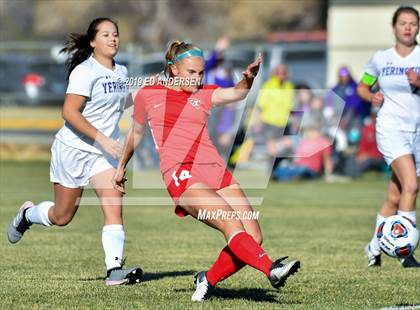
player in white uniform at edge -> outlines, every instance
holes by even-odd
[[[97,18],[91,22],[85,35],[72,34],[63,51],[71,54],[67,63],[69,81],[62,113],[65,124],[58,132],[51,148],[50,180],[54,188],[54,201],[44,201],[36,205],[28,201],[24,203],[8,227],[8,240],[12,243],[18,242],[33,223],[49,227],[53,225],[64,226],[70,222],[77,210],[84,187],[90,183],[100,201],[104,217],[104,226],[102,232],[102,242],[105,254],[105,261],[107,272],[106,285],[130,284],[141,281],[142,271],[139,267],[123,269],[123,256],[125,235],[122,219],[121,193],[113,188],[111,181],[118,163],[118,156],[122,149],[119,143],[119,129],[118,124],[124,110],[132,101],[126,85],[118,82],[127,77],[127,68],[114,62],[119,46],[119,35],[117,23],[108,18]]]
[[[376,52],[366,66],[364,75],[358,86],[358,94],[374,106],[380,107],[377,118],[376,128],[378,148],[392,171],[392,176],[388,189],[387,197],[377,215],[375,232],[372,239],[365,247],[365,253],[368,258],[368,266],[381,266],[380,248],[376,235],[376,231],[384,219],[395,214],[401,214],[416,224],[416,201],[418,193],[418,178],[420,174],[420,49],[416,40],[419,30],[419,12],[412,7],[400,7],[395,12],[392,21],[393,31],[396,41],[395,46],[389,49]],[[403,267],[420,267],[413,255],[400,260]],[[375,93],[370,90],[377,82],[380,90]]]

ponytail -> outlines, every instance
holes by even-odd
[[[66,62],[67,72],[67,80],[71,73],[76,66],[86,60],[90,55],[93,51],[93,49],[90,45],[90,42],[86,34],[77,34],[73,33],[69,35],[69,39],[66,43],[64,48],[59,52],[66,53],[71,54],[71,55]]]
[[[177,40],[169,44],[169,46],[165,55],[165,65],[164,72],[165,76],[170,77],[172,76],[172,73],[170,69],[170,66],[175,63],[175,60],[176,56],[187,51],[194,49],[198,49],[195,45],[181,41]]]

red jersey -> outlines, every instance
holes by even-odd
[[[182,163],[190,162],[195,164],[208,163],[217,163],[225,166],[225,163],[218,153],[209,136],[207,127],[208,119],[212,106],[211,99],[213,91],[219,86],[213,85],[203,85],[196,93],[190,93],[183,91],[177,91],[166,87],[162,85],[152,85],[140,89],[134,99],[134,110],[133,117],[135,121],[141,124],[149,124],[160,159],[160,169],[163,174],[176,165]]]
[[[369,157],[369,158],[373,158],[382,159],[382,155],[379,151],[377,147],[376,138],[376,129],[374,124],[370,124],[364,126],[361,131],[361,136],[358,153],[358,156],[363,156],[365,155]]]

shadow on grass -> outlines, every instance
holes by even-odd
[[[144,273],[142,277],[142,281],[140,282],[145,282],[159,280],[163,278],[172,277],[176,277],[183,276],[192,275],[196,272],[192,270],[185,270],[183,271],[170,271],[166,272],[148,273]],[[97,281],[101,280],[105,281],[106,277],[98,277],[94,278],[83,278],[78,280],[85,281]]]
[[[237,299],[248,300],[258,302],[268,302],[278,304],[282,304],[282,301],[278,299],[280,293],[273,290],[269,290],[260,288],[250,288],[234,289],[220,288],[216,288],[213,292],[212,296],[218,298],[229,300],[233,300]],[[178,289],[174,292],[187,292],[185,291],[191,292],[187,289]],[[288,302],[288,304],[301,304],[299,303],[292,303]]]
[[[197,271],[189,270],[185,270],[183,271],[174,271],[164,272],[150,273],[146,273],[143,275],[143,279],[142,282],[146,282],[150,281],[159,280],[163,278],[170,277],[175,277],[192,275]]]
[[[220,298],[227,299],[243,299],[255,301],[267,302],[276,303],[281,303],[276,299],[277,295],[276,292],[265,289],[257,288],[250,288],[234,289],[218,288],[214,290],[213,296]]]

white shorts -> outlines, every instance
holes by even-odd
[[[51,182],[58,183],[69,188],[76,188],[83,187],[89,184],[90,178],[95,175],[106,170],[117,167],[118,161],[114,158],[78,149],[68,146],[55,138],[51,149],[50,180]]]
[[[378,149],[382,154],[387,164],[390,165],[396,159],[404,155],[411,154],[414,156],[416,171],[417,176],[420,176],[420,131],[413,132],[405,131],[389,128],[385,128],[377,123],[376,128],[376,137]]]

